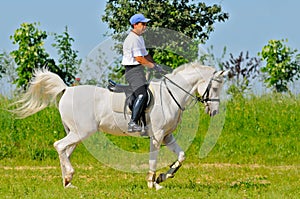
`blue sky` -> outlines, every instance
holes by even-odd
[[[207,6],[216,3],[220,3],[224,11],[230,14],[229,20],[224,23],[216,24],[215,31],[210,35],[210,39],[205,47],[213,45],[217,55],[221,53],[224,46],[227,46],[227,51],[237,55],[242,51],[249,51],[251,56],[255,56],[270,39],[288,39],[288,46],[299,49],[300,43],[300,28],[298,24],[300,4],[300,1],[294,0],[251,0],[245,1],[241,0],[237,1],[227,0],[206,0]],[[80,58],[84,58],[93,48],[106,39],[103,35],[108,29],[106,25],[101,20],[101,16],[104,12],[106,0],[90,0],[86,1],[80,0],[16,0],[2,0],[0,8],[0,50],[10,51],[18,47],[13,45],[9,37],[24,22],[40,22],[41,26],[39,28],[48,32],[54,32],[60,34],[64,32],[66,26],[68,26],[70,35],[75,39],[74,48],[79,51]],[[47,41],[46,48],[50,48],[51,41]]]
[[[217,24],[214,33],[211,34],[210,41],[207,43],[213,45],[221,50],[226,45],[229,53],[230,52],[237,54],[242,51],[249,51],[251,55],[255,56],[270,39],[288,39],[287,45],[293,48],[299,49],[300,45],[300,28],[298,20],[300,16],[299,12],[300,6],[300,1],[294,0],[247,0],[249,1],[241,0],[237,1],[227,0],[223,0],[221,3],[223,10],[229,13],[230,17],[228,21],[224,23]],[[205,1],[208,2],[219,2],[217,1]]]

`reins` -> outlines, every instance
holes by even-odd
[[[174,85],[184,92],[190,96],[195,100],[198,102],[205,103],[209,101],[215,101],[219,102],[221,100],[219,99],[210,99],[209,96],[209,91],[213,80],[218,81],[213,78],[211,78],[207,88],[206,89],[204,93],[201,97],[196,96],[190,93],[180,86],[173,81],[169,78],[164,75],[163,76],[163,81],[166,87],[168,92],[177,105],[180,109],[180,110],[184,111],[185,109],[185,108],[181,106],[179,102],[178,102],[173,94],[169,88],[166,82],[166,80],[167,80]]]

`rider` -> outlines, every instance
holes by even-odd
[[[128,132],[142,132],[142,127],[137,124],[143,111],[144,111],[148,96],[147,93],[147,83],[144,70],[144,67],[155,69],[156,71],[160,72],[163,70],[158,66],[157,66],[150,54],[147,52],[142,34],[145,32],[147,24],[151,19],[145,18],[143,14],[135,14],[129,19],[132,29],[126,38],[123,44],[123,54],[122,65],[125,66],[125,78],[132,90],[135,99],[133,103],[132,110],[131,120],[128,124]]]

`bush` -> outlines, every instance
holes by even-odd
[[[288,164],[295,165],[300,164],[300,155],[299,151],[300,147],[299,137],[300,121],[300,96],[292,96],[277,94],[260,96],[253,96],[249,98],[236,98],[226,102],[226,115],[224,128],[213,150],[200,162],[218,162],[231,163],[250,164],[283,165]],[[0,160],[12,158],[34,160],[40,161],[47,160],[58,159],[58,156],[53,146],[53,142],[66,136],[63,128],[58,110],[53,107],[48,108],[23,120],[16,120],[5,110],[11,101],[1,97],[0,100],[0,132],[1,136],[0,145]],[[203,113],[202,107],[200,113],[198,132],[191,146],[187,152],[187,161],[194,161],[199,158],[199,150],[207,131],[210,120],[209,116]],[[106,136],[111,140],[125,150],[134,151],[143,151],[149,149],[143,144],[148,143],[148,140],[136,138],[128,137]],[[80,162],[84,158],[91,155],[82,144],[76,150],[76,157],[80,157]]]

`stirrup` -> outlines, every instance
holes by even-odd
[[[128,133],[138,132],[142,132],[142,130],[143,130],[141,126],[137,125],[135,122],[131,121],[128,123]]]

